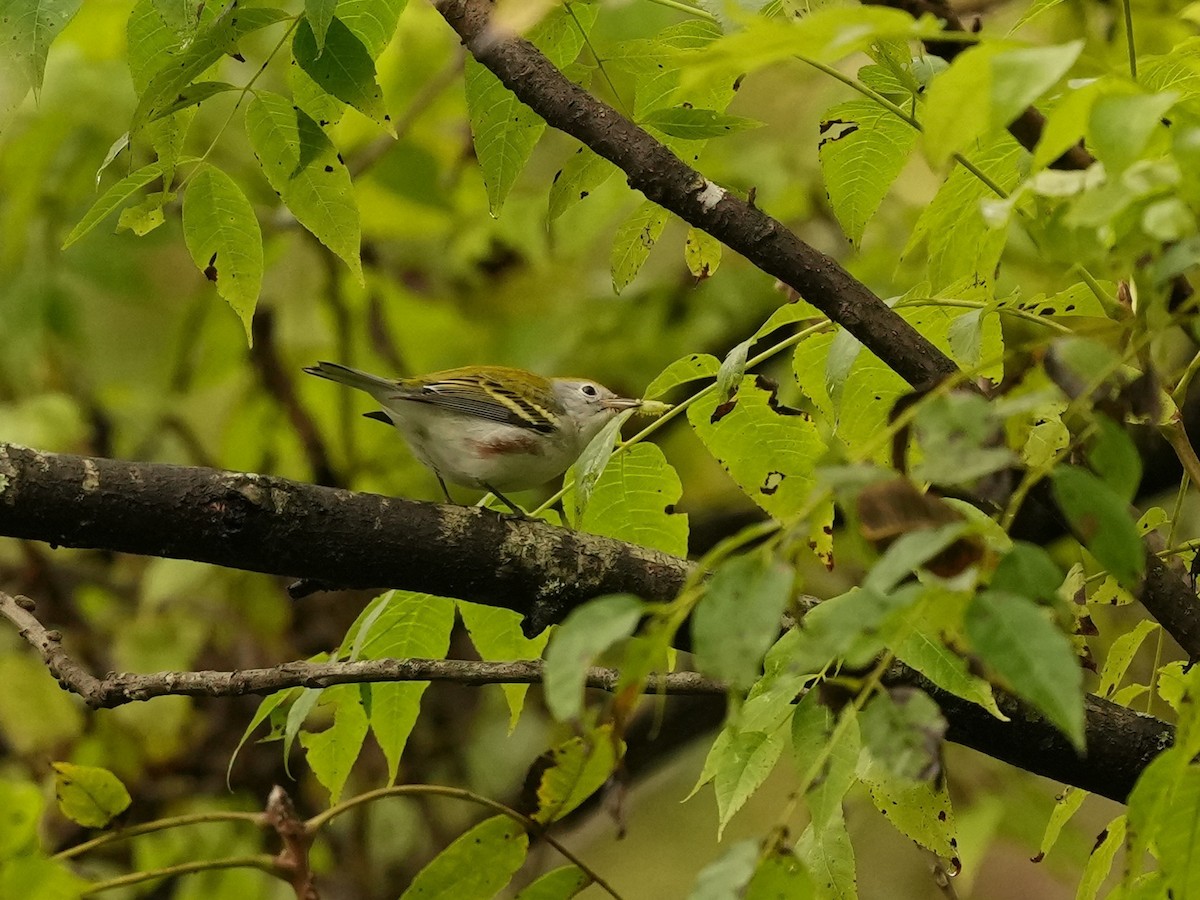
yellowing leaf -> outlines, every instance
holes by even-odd
[[[131,798],[123,783],[111,772],[104,768],[85,766],[64,762],[56,762],[51,765],[55,772],[55,789],[60,811],[72,821],[89,828],[103,828],[130,806]]]

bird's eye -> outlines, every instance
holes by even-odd
[[[593,397],[597,396],[598,392],[595,386],[591,384],[585,384],[581,386],[581,392],[588,397]]]

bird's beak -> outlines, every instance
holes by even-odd
[[[643,401],[638,399],[616,397],[602,401],[602,406],[607,409],[619,411],[638,408],[642,405]]]

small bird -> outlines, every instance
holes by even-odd
[[[623,410],[642,407],[642,400],[623,398],[592,380],[545,377],[519,369],[495,366],[471,366],[393,381],[325,360],[303,371],[369,393],[384,409],[365,415],[392,425],[404,436],[417,459],[434,472],[448,502],[453,502],[445,481],[489,491],[520,515],[522,511],[501,492],[534,488],[565,472],[603,427]]]

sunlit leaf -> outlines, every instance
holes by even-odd
[[[669,216],[668,211],[648,200],[642,203],[618,228],[614,238],[611,256],[611,267],[614,290],[619,293],[632,282],[648,258],[651,250],[661,235]]]
[[[658,446],[650,443],[639,443],[612,457],[592,489],[591,497],[577,525],[579,529],[666,552],[676,556],[686,556],[688,543],[688,517],[674,510],[684,491],[680,480]]]
[[[522,615],[500,607],[456,601],[459,613],[476,649],[484,661],[536,660],[540,658],[551,633],[547,630],[533,638],[527,638],[521,628]],[[515,728],[523,707],[529,684],[502,684],[510,715],[509,722],[510,732]]]
[[[825,447],[811,416],[779,404],[770,386],[752,376],[746,376],[731,407],[718,407],[716,396],[708,396],[688,408],[688,418],[700,439],[747,495],[770,514],[781,519],[797,513],[808,499],[813,483],[813,470]]]
[[[524,861],[528,844],[528,836],[520,825],[506,816],[496,816],[482,822],[460,836],[421,870],[401,896],[403,900],[489,900],[506,885]]]
[[[108,769],[56,761],[52,766],[55,773],[55,791],[59,808],[63,815],[75,822],[88,828],[104,828],[118,815],[126,810],[132,802],[130,795],[122,782]]]
[[[383,612],[374,623],[362,644],[361,659],[405,658],[443,659],[447,654],[455,612],[454,602],[446,598],[405,591],[392,591]],[[370,685],[370,726],[387,760],[389,781],[396,778],[400,759],[419,712],[421,699],[429,682],[380,682]]]
[[[368,731],[368,715],[363,705],[362,688],[356,684],[343,684],[327,688],[321,693],[320,706],[330,708],[333,713],[333,724],[321,732],[302,731],[298,738],[305,749],[307,763],[319,782],[330,792],[330,803],[338,803],[353,764],[357,760]]]
[[[596,656],[618,641],[631,635],[643,613],[643,602],[630,595],[613,595],[588,602],[570,613],[556,631],[545,655],[544,689],[547,706],[556,719],[563,721],[577,718],[582,710],[584,684],[588,668]]]
[[[268,180],[298,221],[344,261],[358,280],[362,282],[359,215],[349,173],[335,148],[318,124],[280,95],[260,90],[247,106],[245,116],[250,142]]]
[[[218,293],[227,301],[243,323],[248,343],[251,339],[251,321],[261,287],[264,264],[261,232],[253,208],[235,181],[222,171],[206,164],[189,179],[183,203],[183,228],[185,242],[196,266],[211,280],[215,280]]]
[[[533,816],[535,821],[546,824],[560,819],[576,808],[604,785],[616,767],[619,738],[615,737],[609,724],[581,736],[572,738],[548,751],[543,758],[549,764],[542,772],[537,790],[538,810]]]
[[[334,18],[328,27],[323,49],[315,37],[313,28],[307,19],[301,21],[296,30],[292,46],[293,57],[300,68],[324,91],[358,110],[390,131],[391,127],[381,88],[378,83],[373,60],[362,43],[340,19]]]
[[[96,202],[69,234],[63,245],[64,250],[85,235],[114,211],[128,201],[139,191],[163,175],[163,166],[158,163],[152,163],[135,171],[111,186]]]
[[[715,378],[720,368],[720,361],[710,354],[690,354],[673,362],[650,382],[644,393],[646,400],[662,396],[679,385],[700,379]]]
[[[864,229],[903,167],[916,140],[917,130],[871,100],[852,100],[835,106],[826,111],[820,125],[821,138],[818,147],[823,177],[833,210],[851,243],[857,245],[861,242]]]
[[[668,108],[658,109],[648,113],[642,119],[641,124],[655,128],[671,136],[692,140],[723,136],[760,127],[765,124],[752,119],[728,115],[709,109],[698,109],[687,105]]]

